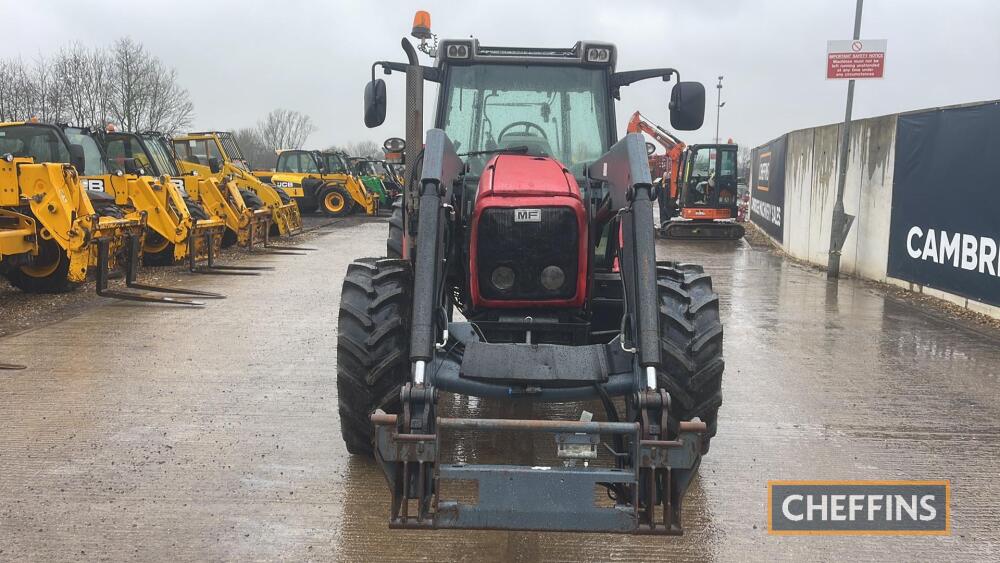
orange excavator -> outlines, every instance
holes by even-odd
[[[659,192],[660,225],[657,232],[664,238],[737,240],[745,235],[744,227],[736,221],[738,214],[737,181],[737,145],[731,142],[726,144],[705,144],[689,146],[665,129],[647,119],[639,112],[634,112],[626,128],[629,133],[641,132],[651,137],[665,149],[665,154],[655,154],[656,146],[647,142],[650,171]]]

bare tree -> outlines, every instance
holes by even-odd
[[[53,60],[52,66],[56,81],[65,91],[65,115],[68,122],[79,125],[104,127],[110,120],[111,106],[111,94],[107,84],[109,75],[109,57],[99,49],[88,49],[79,44],[73,44],[60,50]]]
[[[110,53],[111,69],[111,114],[123,129],[130,131],[153,129],[168,133],[173,133],[190,124],[193,114],[193,106],[186,91],[177,82],[176,71],[168,68],[157,58],[148,53],[143,46],[129,37],[117,40]]]
[[[127,37],[117,41],[110,50],[88,49],[78,44],[67,45],[50,57],[39,56],[32,65],[26,65],[20,58],[0,60],[0,118],[7,120],[23,120],[34,117],[47,122],[67,122],[89,126],[103,126],[113,120],[126,130],[137,131],[152,129],[173,133],[190,124],[193,116],[193,106],[186,91],[178,83],[176,71],[167,67],[157,58],[146,51],[141,44]]]
[[[343,152],[353,157],[360,157],[374,159],[380,159],[384,157],[383,151],[380,145],[374,141],[366,140],[364,141],[352,142],[342,145],[331,147],[332,150]]]
[[[257,132],[265,146],[273,150],[302,148],[309,136],[317,130],[309,116],[293,110],[287,110],[278,108],[272,111],[257,123]]]
[[[255,128],[243,128],[235,131],[234,136],[244,155],[248,159],[252,169],[270,169],[274,167],[276,163],[276,153],[274,149],[268,148]]]
[[[23,60],[19,59],[8,59],[0,61],[0,119],[7,121],[25,120],[31,116],[32,112],[34,86]]]

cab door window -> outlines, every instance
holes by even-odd
[[[177,158],[182,161],[204,166],[208,166],[209,150],[208,145],[210,144],[205,140],[188,140],[186,141],[174,141],[174,147]],[[214,146],[214,141],[211,145]]]
[[[317,163],[311,154],[305,153],[299,153],[299,168],[302,173],[311,174],[319,174],[319,169]]]

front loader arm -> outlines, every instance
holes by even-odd
[[[445,274],[439,267],[441,257],[447,255],[444,248],[446,220],[444,204],[450,202],[452,186],[462,171],[463,165],[456,152],[452,143],[442,129],[432,129],[427,132],[426,143],[419,187],[418,230],[416,238],[414,273],[414,296],[410,353],[410,358],[414,365],[414,383],[423,384],[423,370],[426,363],[433,359],[433,349],[439,332],[435,324],[437,309],[441,304],[436,302],[439,293],[438,288]]]
[[[656,279],[655,232],[653,217],[652,186],[644,140],[640,133],[630,133],[614,145],[587,170],[590,179],[608,183],[612,210],[620,211],[622,234],[620,262],[626,292],[625,323],[631,331],[632,346],[636,348],[640,365],[646,371],[647,387],[656,389],[656,368],[660,363],[658,300]]]

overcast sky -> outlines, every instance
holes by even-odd
[[[275,107],[307,112],[319,128],[308,143],[315,147],[402,135],[403,77],[395,74],[387,78],[390,102],[387,124],[370,131],[362,124],[362,92],[374,59],[405,60],[398,40],[409,33],[415,7],[431,11],[433,31],[443,38],[475,36],[488,45],[570,46],[580,39],[606,40],[618,44],[618,70],[670,66],[678,69],[685,80],[704,81],[711,95],[704,128],[681,135],[686,142],[710,141],[714,137],[716,77],[723,74],[721,137],[756,146],[787,131],[842,120],[847,83],[825,80],[826,39],[851,39],[855,0],[576,1],[570,2],[523,1],[467,2],[378,0],[360,1],[257,1],[169,0],[162,2],[99,0],[0,0],[6,22],[0,55],[33,58],[74,40],[87,45],[106,45],[122,35],[131,35],[177,71],[196,108],[195,129],[233,129],[249,125]],[[993,0],[866,0],[861,38],[888,39],[885,80],[858,82],[854,115],[863,117],[928,107],[1000,98],[1000,2]],[[621,127],[635,108],[666,125],[669,84],[647,80],[625,89],[616,113]]]

